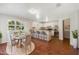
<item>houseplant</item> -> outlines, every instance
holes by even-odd
[[[73,32],[72,30],[73,40],[73,48],[77,48],[77,42],[78,36],[78,32],[79,31],[75,30]]]
[[[24,26],[22,26],[22,30],[24,30]]]
[[[2,40],[2,33],[0,31],[0,44]]]

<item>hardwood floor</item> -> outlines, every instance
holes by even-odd
[[[7,43],[3,43],[1,44],[0,45],[0,55],[7,55],[6,49],[7,45]]]
[[[78,55],[79,53],[79,49],[73,49],[69,44],[68,40],[65,39],[62,41],[57,38],[51,38],[53,39],[49,42],[44,41],[36,39],[32,39],[32,40],[35,44],[35,50],[29,55]],[[1,49],[0,48],[0,50],[1,50]],[[6,53],[6,52],[5,51],[5,53]]]
[[[57,38],[51,38],[53,39],[49,42],[44,41],[37,39],[32,39],[32,41],[34,41],[36,46],[35,50],[30,54],[32,55],[77,55],[78,54],[78,50],[76,49],[74,49],[69,45],[68,40],[65,39],[62,41]]]

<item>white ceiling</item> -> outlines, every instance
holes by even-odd
[[[68,3],[64,3],[63,4],[61,3],[61,5],[59,7],[56,6],[57,3],[5,3],[3,4],[3,3],[0,3],[0,14],[11,15],[11,16],[19,16],[19,17],[24,17],[24,18],[27,18],[32,20],[39,20],[40,22],[41,20],[45,20],[47,16],[49,20],[55,20],[56,18],[59,18],[60,16],[64,16],[64,15],[71,13],[79,9],[78,5],[79,6],[79,4],[75,3],[75,4],[71,3],[69,5]],[[36,12],[34,14],[32,12]],[[29,11],[31,11],[30,13]],[[37,15],[37,16],[36,16]],[[37,18],[36,18],[37,17]]]

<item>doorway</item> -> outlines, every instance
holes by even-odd
[[[70,45],[70,19],[65,19],[63,22],[63,42],[69,45]]]

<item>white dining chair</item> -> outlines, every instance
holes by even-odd
[[[31,36],[29,35],[27,35],[25,41],[22,41],[22,45],[24,49],[24,50],[26,53],[27,54],[30,49],[31,51]]]
[[[11,49],[11,53],[12,55],[13,47],[17,45],[18,40],[17,40],[13,38],[13,34],[10,34],[10,39]]]

